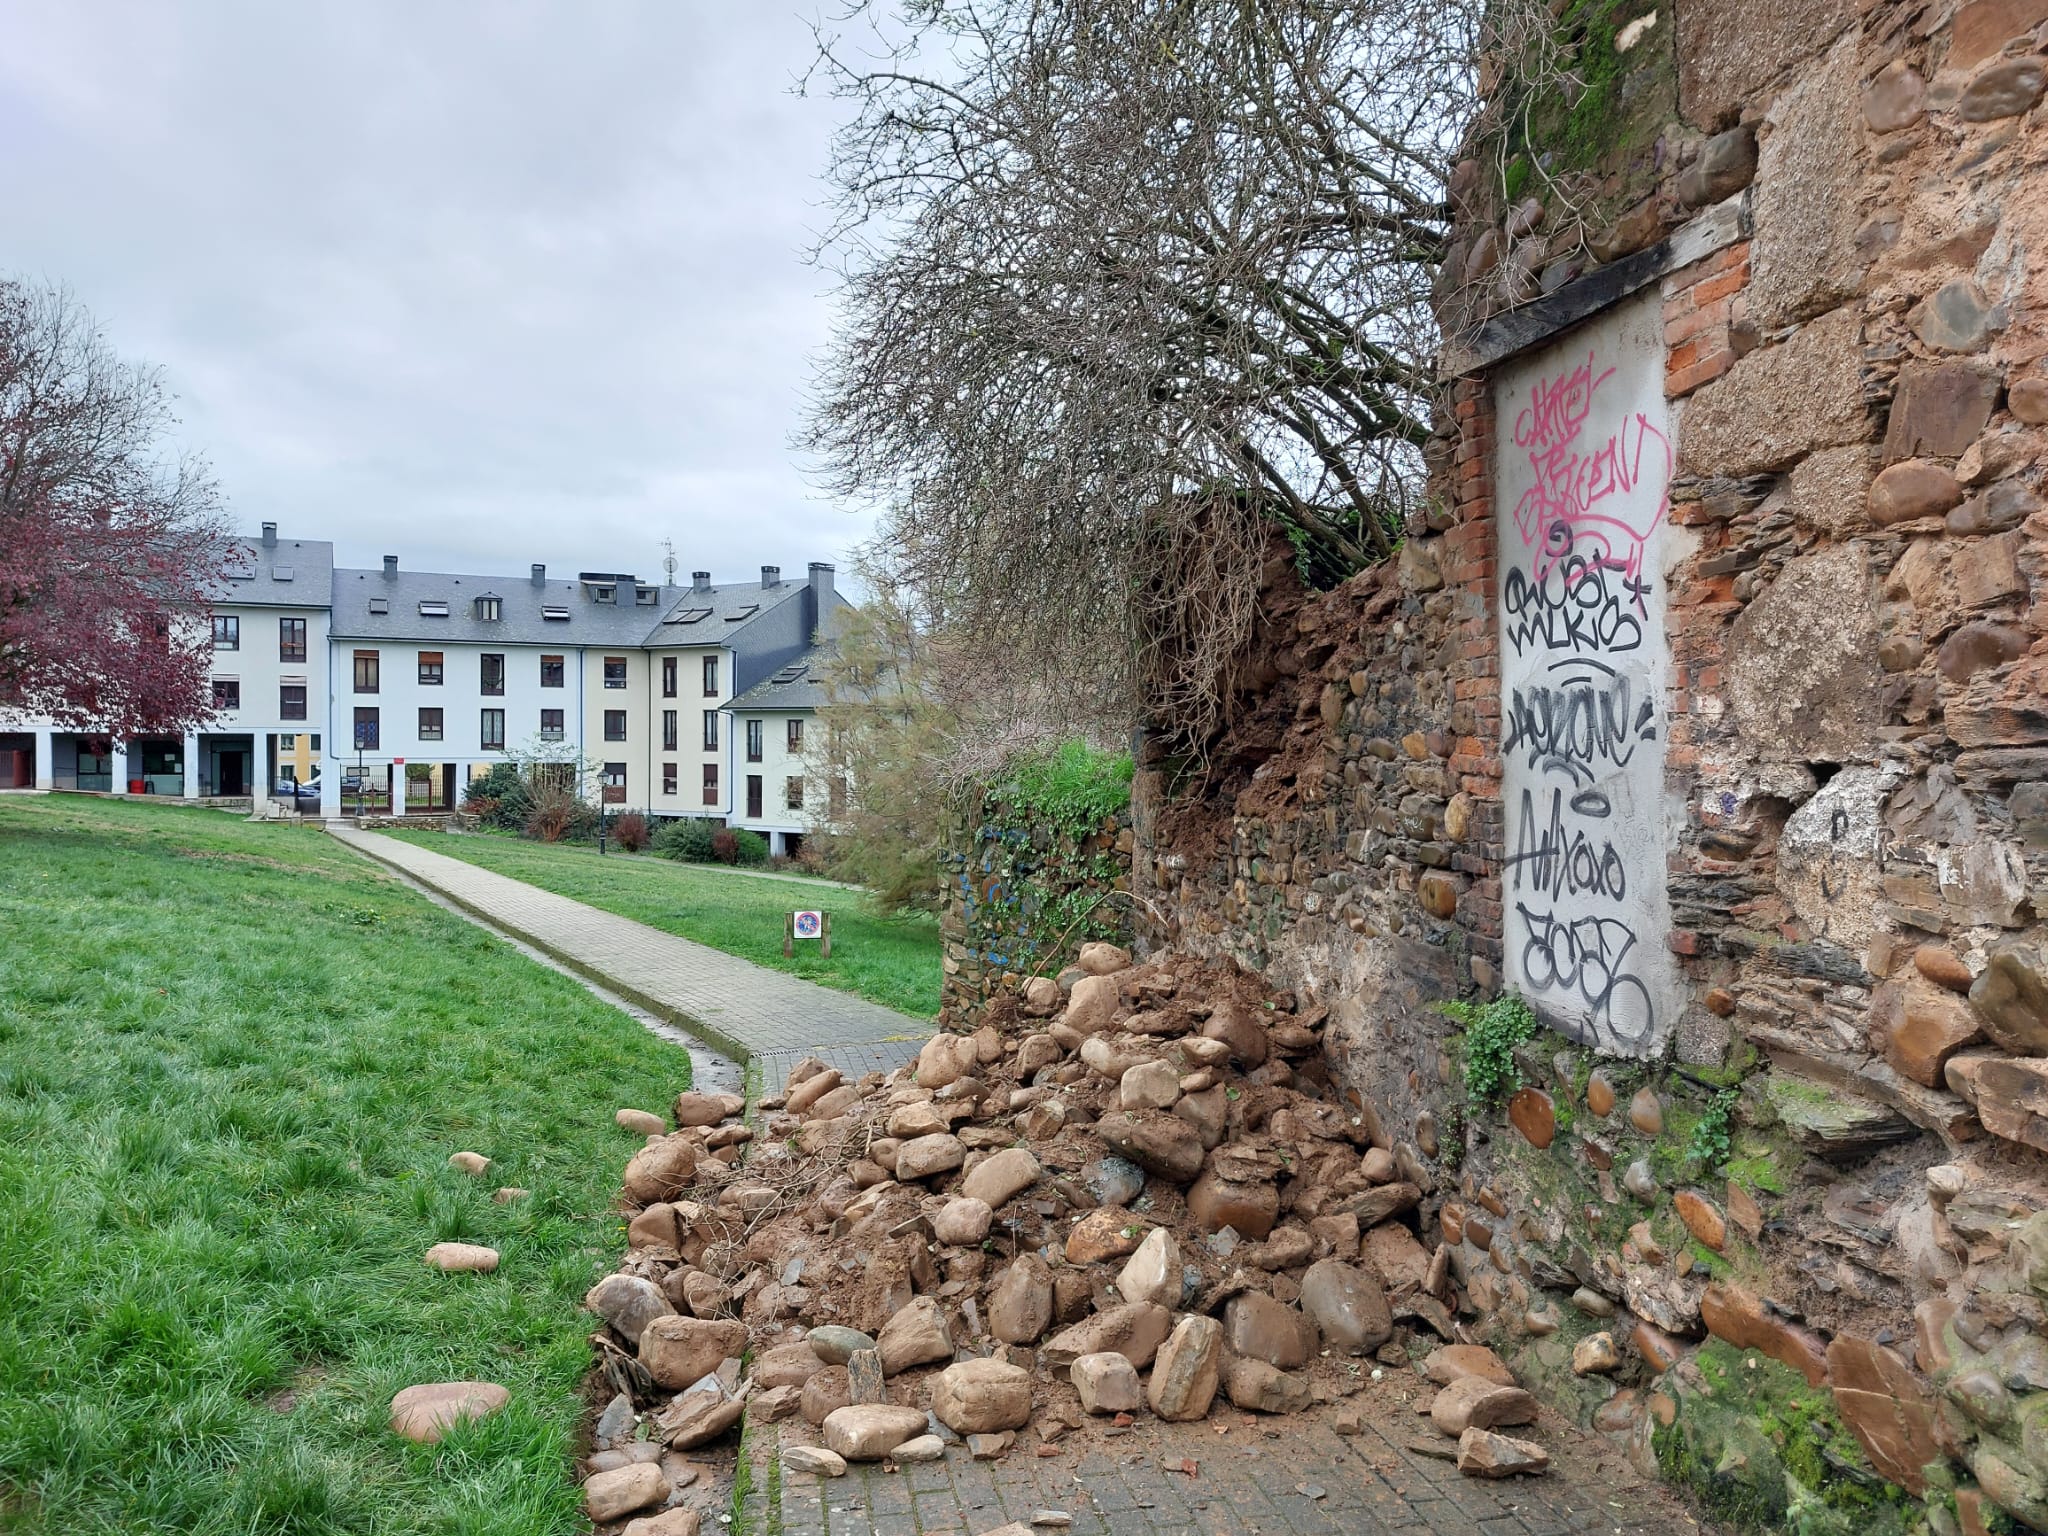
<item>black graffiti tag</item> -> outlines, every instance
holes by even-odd
[[[1599,840],[1567,822],[1563,789],[1553,789],[1548,822],[1538,829],[1531,790],[1522,790],[1515,850],[1506,860],[1516,890],[1531,889],[1552,897],[1589,895],[1620,902],[1628,889],[1624,860],[1611,841]],[[1589,790],[1573,797],[1572,810],[1577,814],[1605,820],[1610,808],[1604,796]]]
[[[1612,1038],[1597,1038],[1592,1044],[1631,1045],[1645,1037],[1655,1019],[1648,986],[1627,967],[1638,940],[1630,926],[1620,919],[1597,916],[1562,917],[1550,911],[1536,911],[1518,901],[1516,911],[1528,936],[1520,956],[1523,972],[1533,990],[1540,994],[1558,990],[1575,993],[1585,1008],[1589,1027]]]
[[[1551,671],[1578,671],[1553,683],[1516,686],[1511,691],[1502,753],[1511,757],[1519,754],[1536,771],[1560,770],[1578,784],[1591,783],[1599,770],[1617,770],[1629,764],[1638,743],[1656,740],[1654,700],[1647,696],[1633,700],[1630,676],[1586,658],[1570,658],[1553,664]]]
[[[1518,653],[1530,650],[1615,653],[1637,650],[1642,642],[1641,612],[1646,612],[1649,582],[1579,554],[1565,557],[1535,581],[1517,565],[1507,573],[1503,593],[1506,637]]]

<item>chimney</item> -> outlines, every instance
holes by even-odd
[[[395,578],[398,573],[398,557],[394,555],[384,555],[383,560],[384,575],[388,579]]]
[[[835,569],[833,564],[813,561],[808,568],[809,606],[809,628],[814,636],[821,630],[824,620],[831,610]]]
[[[277,543],[277,523],[269,521],[261,523],[261,545],[266,548],[274,548]]]
[[[771,589],[778,585],[780,581],[779,567],[775,566],[765,565],[761,567],[761,584],[764,589]]]
[[[710,590],[712,585],[710,571],[692,571],[692,591],[705,592]]]
[[[537,588],[544,587],[546,578],[546,568],[544,563],[532,563],[530,574],[531,584]]]

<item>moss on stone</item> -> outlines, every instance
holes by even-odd
[[[1904,1531],[1919,1505],[1871,1470],[1860,1447],[1836,1414],[1831,1392],[1809,1386],[1803,1376],[1774,1361],[1712,1339],[1693,1356],[1701,1386],[1677,1391],[1679,1410],[1673,1425],[1657,1429],[1652,1443],[1665,1476],[1689,1485],[1717,1516],[1747,1529],[1888,1536]]]

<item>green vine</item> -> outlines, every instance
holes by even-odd
[[[1463,1028],[1462,1049],[1467,1100],[1477,1109],[1521,1085],[1521,1075],[1513,1056],[1514,1049],[1535,1036],[1539,1020],[1527,1002],[1517,994],[1505,993],[1484,1004],[1452,1000],[1437,1004],[1440,1011]]]

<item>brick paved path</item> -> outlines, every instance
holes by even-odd
[[[768,1470],[778,1432],[792,1441],[816,1443],[800,1420],[753,1433],[753,1529],[801,1536],[975,1536],[1049,1508],[1072,1516],[1071,1536],[1379,1536],[1400,1531],[1448,1536],[1683,1536],[1705,1529],[1665,1487],[1644,1479],[1619,1448],[1546,1412],[1532,1433],[1554,1456],[1548,1476],[1494,1482],[1464,1477],[1452,1465],[1408,1450],[1411,1441],[1443,1440],[1414,1409],[1435,1390],[1418,1381],[1375,1388],[1363,1434],[1339,1437],[1317,1415],[1256,1420],[1222,1407],[1201,1423],[1175,1426],[1144,1418],[1122,1436],[1062,1444],[1058,1455],[1040,1459],[1028,1434],[997,1462],[975,1462],[957,1445],[941,1461],[900,1468],[857,1467],[835,1481],[782,1469],[778,1511],[771,1513]],[[1197,1463],[1193,1476],[1176,1470],[1186,1457]]]
[[[686,1026],[743,1063],[761,1059],[761,1080],[777,1089],[788,1065],[813,1052],[845,1070],[889,1069],[911,1058],[931,1032],[931,1025],[865,1000],[782,973],[406,842],[352,827],[330,825],[331,834],[358,851],[407,875],[440,895],[657,1014]]]

